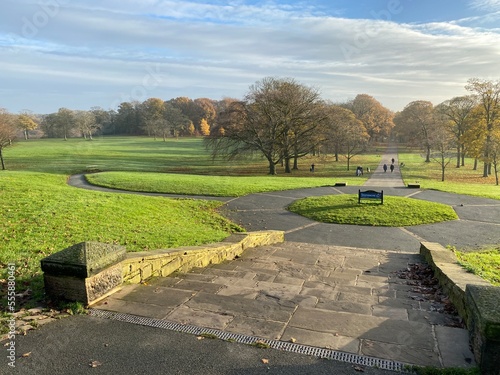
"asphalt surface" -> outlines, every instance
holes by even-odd
[[[286,375],[323,374],[356,374],[361,369],[368,375],[394,374],[394,372],[340,362],[325,360],[309,356],[271,349],[261,349],[248,345],[213,339],[200,339],[193,335],[116,321],[84,316],[77,316],[46,325],[37,330],[16,338],[16,351],[15,368],[8,366],[6,356],[2,355],[0,365],[0,374],[41,375],[115,374],[126,375],[160,374],[173,375],[209,375],[216,374],[239,375],[266,374]]]
[[[475,248],[485,245],[500,243],[500,201],[429,191],[404,188],[397,166],[393,173],[383,172],[382,165],[395,157],[395,166],[399,165],[395,149],[390,149],[383,161],[363,187],[352,186],[294,190],[264,194],[255,194],[239,198],[207,198],[225,201],[224,211],[228,217],[250,231],[265,229],[284,230],[287,241],[334,245],[417,253],[420,241],[424,240],[452,246]],[[362,367],[347,363],[324,360],[304,355],[217,340],[206,339],[200,340],[193,335],[155,328],[86,316],[78,316],[60,320],[15,338],[15,369],[9,366],[6,354],[9,346],[3,346],[5,351],[0,363],[0,374],[161,374],[353,374],[362,371],[368,374],[389,374],[394,372],[368,367]],[[436,224],[402,228],[382,228],[321,224],[288,212],[285,207],[296,199],[313,195],[356,193],[360,189],[384,190],[385,195],[409,196],[413,198],[446,203],[453,206],[460,218],[456,221]],[[82,176],[71,176],[69,184],[77,187],[103,191],[117,191],[87,186]]]

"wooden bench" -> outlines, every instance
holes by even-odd
[[[408,186],[408,188],[420,188],[420,184],[416,183],[409,183]]]
[[[383,190],[379,192],[372,190],[364,191],[358,190],[358,204],[360,204],[362,199],[379,200],[382,205],[383,203]]]

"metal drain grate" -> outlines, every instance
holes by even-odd
[[[151,327],[159,328],[196,335],[206,334],[213,335],[220,339],[245,344],[252,344],[256,342],[261,342],[267,344],[271,348],[295,353],[308,355],[312,356],[360,365],[395,371],[405,371],[405,363],[342,352],[329,349],[313,347],[295,343],[267,339],[251,336],[227,332],[216,329],[212,329],[189,325],[185,325],[169,321],[137,316],[128,314],[95,309],[89,309],[90,315],[94,317],[109,319]]]

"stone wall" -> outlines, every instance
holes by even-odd
[[[220,263],[226,260],[231,260],[240,255],[247,248],[267,245],[284,241],[284,232],[280,231],[262,231],[258,232],[240,233],[233,234],[222,242],[198,247],[184,247],[173,249],[158,250],[146,252],[127,253],[126,258],[122,263],[123,269],[123,280],[133,283],[140,283],[154,276],[160,276],[165,277],[176,271],[186,272],[195,267],[204,267],[210,264],[215,264]]]
[[[433,269],[435,276],[467,325],[471,345],[475,358],[481,369],[481,373],[485,375],[500,375],[500,309],[500,288],[492,285],[478,276],[466,271],[458,262],[453,252],[436,243],[422,242],[420,250],[421,254]]]
[[[255,232],[233,234],[221,242],[217,243],[194,247],[185,247],[142,252],[126,253],[124,247],[115,245],[95,242],[85,242],[75,245],[42,259],[41,266],[44,276],[46,294],[55,299],[63,299],[82,302],[87,305],[94,303],[117,290],[125,282],[140,283],[154,276],[167,276],[176,271],[185,272],[195,267],[201,267],[233,259],[241,254],[247,248],[267,245],[284,242],[284,231],[259,231]]]

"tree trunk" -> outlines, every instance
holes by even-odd
[[[441,165],[442,173],[442,177],[441,181],[444,182],[445,180],[445,159],[443,154],[441,157]]]
[[[294,156],[293,170],[298,170],[298,157],[296,156]]]
[[[269,167],[269,173],[270,175],[274,175],[278,174],[276,172],[276,166],[274,162],[270,159],[268,159]]]
[[[25,140],[28,140],[29,136],[28,138],[28,130],[26,130],[28,129],[24,130],[24,134]]]
[[[5,166],[3,156],[2,149],[0,146],[0,158],[2,169],[3,170],[5,170]]]
[[[478,159],[476,158],[475,157],[474,162],[473,170],[477,170],[478,164]]]
[[[461,156],[461,147],[459,144],[457,147],[457,161],[456,168],[460,168]]]
[[[485,162],[483,168],[483,176],[481,177],[488,177],[488,163]]]
[[[291,173],[290,163],[290,159],[291,158],[287,157],[285,159],[285,173]]]
[[[465,166],[465,147],[466,146],[462,145],[461,156],[461,163],[462,167]]]
[[[431,147],[429,146],[425,147],[427,148],[426,153],[426,158],[425,162],[428,163],[430,163],[430,157]]]

